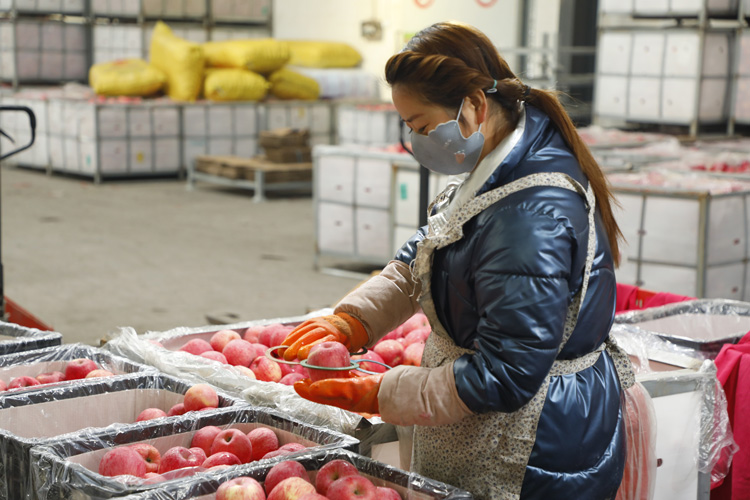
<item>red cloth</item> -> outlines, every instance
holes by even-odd
[[[635,303],[638,287],[631,285],[617,283],[616,288],[616,313],[628,311],[636,308]]]
[[[722,482],[712,486],[711,500],[739,500],[750,499],[750,417],[750,351],[750,333],[744,336],[737,344],[725,344],[715,360],[717,368],[717,378],[722,385],[726,394],[728,414],[735,441],[739,448],[734,455],[729,472]]]
[[[642,290],[636,286],[618,283],[616,286],[616,313],[620,313],[636,309],[643,309],[665,305],[667,304],[689,300],[694,300],[694,297],[683,296],[666,292],[661,292],[655,293]],[[639,299],[642,300],[642,304],[638,303]]]
[[[651,297],[644,299],[642,307],[644,309],[652,307],[656,307],[673,303],[685,301],[689,300],[693,300],[696,298],[674,294],[666,292],[659,292]]]

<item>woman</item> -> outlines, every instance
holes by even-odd
[[[614,314],[619,231],[611,210],[611,195],[606,180],[553,92],[530,88],[519,81],[485,35],[466,25],[439,23],[422,31],[386,63],[386,75],[398,113],[411,130],[413,155],[425,167],[446,174],[462,174],[432,203],[428,225],[407,242],[383,271],[339,302],[334,315],[301,324],[286,340],[285,358],[305,357],[314,343],[330,340],[342,341],[353,351],[372,344],[421,308],[430,320],[432,331],[425,348],[422,367],[397,367],[381,375],[298,383],[294,388],[305,398],[359,412],[380,413],[385,422],[415,426],[412,463],[414,471],[468,490],[480,499],[614,499],[625,464],[625,440],[621,392],[634,382],[628,359],[608,338]]]

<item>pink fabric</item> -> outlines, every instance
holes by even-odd
[[[617,283],[616,313],[620,313],[637,309],[644,309],[689,300],[694,300],[694,297],[683,296],[666,292],[661,292],[655,293],[642,290],[635,286]],[[638,299],[642,299],[643,303],[638,303]]]
[[[711,500],[739,500],[750,499],[750,417],[750,351],[750,333],[744,336],[738,344],[727,344],[723,346],[715,361],[717,368],[717,376],[724,389],[727,399],[727,409],[735,441],[739,447],[733,458],[729,472],[722,482],[712,485]]]
[[[638,287],[631,285],[617,283],[616,288],[616,313],[628,311],[635,308],[635,301]]]
[[[696,298],[674,294],[666,292],[660,292],[651,297],[644,300],[642,308],[644,309],[652,307],[656,307],[673,303],[685,301],[689,300],[693,300]]]

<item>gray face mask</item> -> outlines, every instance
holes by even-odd
[[[450,175],[456,175],[472,171],[476,165],[482,152],[485,139],[481,131],[481,123],[478,130],[465,139],[462,133],[458,121],[461,114],[463,103],[462,101],[457,118],[440,124],[427,135],[411,133],[413,156],[423,166],[434,172]]]

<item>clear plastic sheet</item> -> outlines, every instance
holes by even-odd
[[[656,449],[656,435],[657,429],[655,411],[650,396],[642,384],[637,382],[623,393],[622,400],[626,422],[626,463],[622,481],[615,500],[650,500],[653,496],[655,484],[657,464]]]
[[[697,350],[681,346],[665,340],[656,334],[633,325],[614,323],[610,333],[619,345],[630,355],[634,370],[636,375],[650,373],[658,369],[656,362],[684,368],[698,369],[706,358],[705,354]]]
[[[699,299],[640,310],[636,310],[618,314],[615,318],[615,323],[631,325],[650,332],[671,343],[700,352],[711,358],[715,357],[725,343],[735,343],[750,330],[750,303],[724,299]]]
[[[192,384],[167,375],[143,372],[111,377],[87,379],[51,387],[19,392],[7,392],[0,395],[0,499],[14,500],[24,498],[30,483],[29,451],[32,447],[44,444],[60,436],[76,437],[85,429],[108,427],[115,422],[133,423],[141,411],[150,407],[162,407],[166,411],[173,405],[183,400],[183,395]],[[218,391],[220,406],[245,405],[243,401]]]
[[[301,455],[293,458],[304,466],[309,473],[311,481],[315,480],[316,472],[325,464],[333,460],[346,460],[356,466],[360,473],[372,481],[375,485],[393,488],[405,499],[416,500],[441,499],[448,500],[469,500],[474,497],[469,493],[446,484],[378,462],[364,456],[344,450],[328,450]],[[250,464],[220,473],[208,473],[202,477],[163,488],[124,497],[120,500],[211,500],[215,498],[215,492],[221,483],[240,476],[252,477],[262,483],[272,464],[255,467]]]
[[[710,375],[703,378],[702,392],[704,399],[704,412],[701,416],[701,444],[698,462],[700,472],[710,474],[711,483],[718,483],[724,479],[729,471],[733,456],[739,448],[734,440],[727,408],[727,402],[726,395],[721,384],[716,376],[717,369],[715,364],[707,359],[700,368],[700,372]]]
[[[150,366],[132,361],[128,359],[85,344],[65,344],[58,346],[45,348],[5,355],[0,357],[0,379],[7,384],[11,380],[16,377],[23,376],[35,377],[40,374],[57,371],[64,372],[66,364],[70,361],[81,358],[92,359],[99,368],[107,370],[116,375],[120,375],[141,372],[151,372],[156,373],[156,369]],[[14,389],[13,392],[20,391],[54,387],[79,382],[79,380],[72,380]]]
[[[0,355],[5,355],[13,353],[61,345],[62,341],[62,334],[52,331],[44,331],[33,328],[24,327],[16,324],[0,321]]]
[[[281,444],[294,442],[303,444],[310,449],[285,456],[266,459],[239,466],[233,466],[221,471],[222,475],[235,474],[238,470],[267,468],[283,460],[306,455],[314,451],[338,449],[357,450],[359,442],[350,436],[324,428],[309,425],[281,414],[273,410],[239,406],[204,412],[195,412],[171,419],[159,419],[124,425],[120,424],[71,436],[63,436],[31,450],[32,472],[32,489],[43,499],[73,498],[80,499],[97,499],[117,497],[144,490],[164,490],[168,488],[184,489],[184,484],[209,476],[219,477],[219,473],[198,467],[188,469],[169,475],[174,476],[166,481],[154,484],[146,484],[143,479],[132,477],[108,477],[97,474],[98,464],[104,454],[112,447],[144,442],[156,447],[162,453],[174,446],[188,447],[196,430],[211,425],[226,428],[237,428],[245,433],[260,426],[272,428],[277,435]]]

